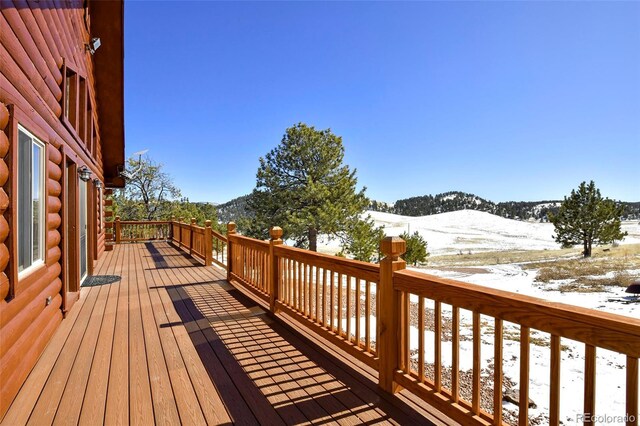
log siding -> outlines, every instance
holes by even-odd
[[[93,179],[105,183],[100,125],[113,126],[113,120],[105,124],[100,115],[99,94],[96,85],[94,57],[84,48],[91,38],[89,12],[83,1],[75,0],[0,0],[0,399],[0,420],[28,375],[79,293],[74,293],[66,303],[66,312],[62,311],[65,298],[65,231],[65,172],[67,161],[89,168],[92,176],[88,184],[88,270],[93,271],[93,263],[104,253],[105,229],[99,223],[103,206]],[[44,218],[44,263],[18,276],[17,267],[17,162],[18,125],[24,127],[44,144],[44,199],[46,203]],[[75,104],[76,123],[65,123],[64,109],[67,66],[76,73],[75,99],[68,99]],[[93,18],[95,22],[114,18],[104,14]],[[115,58],[115,73],[122,61]],[[121,2],[116,2],[115,11],[122,8]]]

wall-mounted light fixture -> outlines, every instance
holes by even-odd
[[[89,51],[92,56],[101,45],[101,39],[96,37],[95,37],[91,39],[91,41],[85,44],[85,48]]]
[[[103,186],[102,183],[99,179],[95,178],[93,181],[94,184],[96,188],[100,189]]]
[[[91,176],[91,171],[85,166],[83,166],[78,169],[78,174],[80,179],[85,182],[89,181],[89,180]]]

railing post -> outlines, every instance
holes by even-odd
[[[189,250],[190,255],[193,255],[194,247],[194,228],[196,224],[196,220],[195,218],[191,218],[190,225],[189,224],[190,230]]]
[[[212,235],[211,220],[205,220],[204,239],[204,245],[205,265],[209,267],[212,263],[213,248],[212,245]]]
[[[399,354],[402,344],[400,328],[402,311],[400,300],[400,292],[394,290],[393,277],[394,272],[406,268],[406,262],[399,257],[406,251],[406,242],[398,237],[385,237],[380,244],[381,253],[385,256],[380,262],[380,275],[377,312],[377,335],[379,362],[379,386],[384,390],[390,393],[394,393],[398,390],[398,386],[393,380],[395,372],[399,365]]]
[[[233,270],[233,263],[234,259],[233,258],[232,245],[231,236],[236,234],[236,224],[233,222],[229,222],[227,225],[227,281],[231,282],[231,274]]]
[[[121,229],[120,216],[116,216],[115,221],[115,243],[118,244],[121,242]]]
[[[178,220],[179,226],[178,224],[179,229],[179,233],[178,246],[181,247],[183,246],[183,229],[182,225],[184,218],[182,217],[181,216]]]
[[[279,278],[280,274],[279,267],[279,259],[275,254],[275,246],[284,244],[281,238],[283,234],[282,228],[275,226],[270,229],[270,249],[269,253],[270,257],[270,275],[269,282],[270,304],[270,309],[274,314],[276,311],[276,302],[279,297]]]
[[[174,238],[174,236],[173,229],[176,218],[175,215],[172,215],[170,220],[169,233],[169,240],[171,241],[175,241]]]

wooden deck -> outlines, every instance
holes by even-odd
[[[95,275],[122,277],[115,282],[82,288],[81,297],[55,334],[2,421],[3,425],[87,424],[274,424],[328,424],[430,424],[421,411],[401,397],[381,393],[362,367],[347,364],[343,358],[300,335],[286,322],[271,316],[225,280],[225,271],[214,267],[204,267],[166,242],[118,245],[99,262]]]

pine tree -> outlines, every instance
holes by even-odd
[[[549,213],[549,221],[554,224],[556,232],[555,240],[564,247],[569,247],[579,244],[583,244],[583,254],[585,258],[591,256],[593,244],[606,244],[624,238],[626,232],[621,232],[621,223],[620,218],[625,208],[614,201],[607,198],[603,198],[592,180],[588,185],[583,181],[577,190],[572,190],[569,197],[565,196],[557,214]]]
[[[376,261],[380,258],[379,251],[380,242],[384,237],[384,231],[382,227],[376,227],[370,216],[365,219],[350,221],[349,225],[345,231],[343,239],[343,251],[351,255],[354,259],[369,262]]]
[[[341,137],[334,135],[329,129],[319,130],[302,122],[287,129],[280,144],[261,159],[257,175],[257,184],[249,200],[249,207],[254,216],[249,227],[249,233],[255,237],[266,238],[270,227],[277,225],[283,228],[285,238],[294,239],[297,247],[307,247],[313,251],[317,251],[317,235],[321,233],[335,236],[344,231],[350,222],[358,219],[358,215],[365,209],[369,202],[364,193],[365,189],[356,192],[356,171],[343,164],[344,150]]]
[[[406,252],[402,256],[405,261],[410,264],[415,265],[419,262],[424,262],[428,256],[427,247],[427,241],[416,231],[411,235],[405,232],[399,236],[406,242]]]

